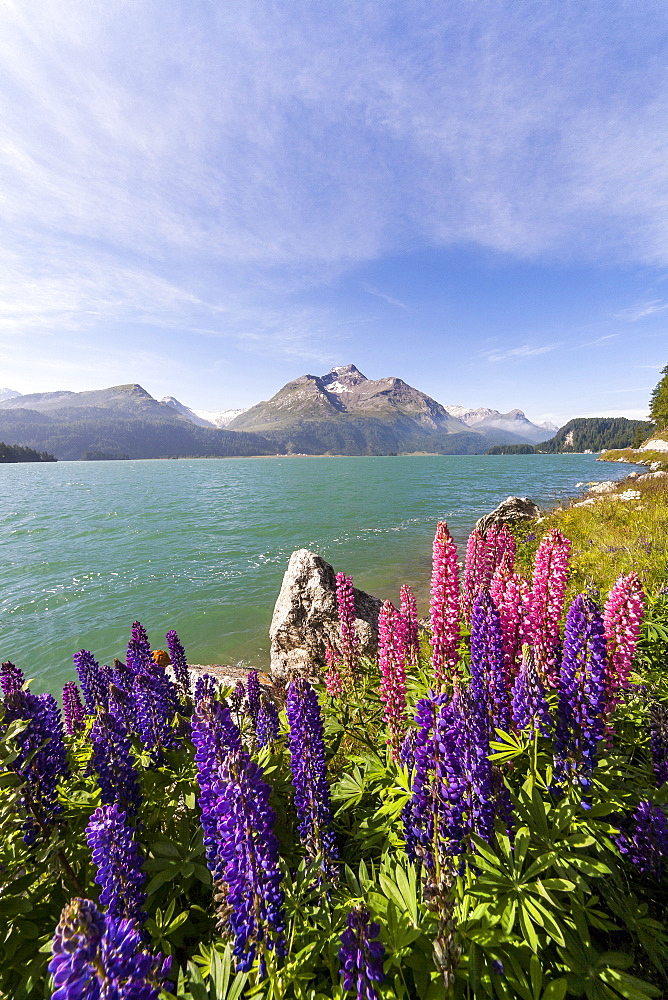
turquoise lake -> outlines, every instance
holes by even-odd
[[[268,626],[290,552],[307,546],[353,577],[357,586],[395,602],[403,581],[416,589],[420,614],[427,612],[431,545],[437,519],[446,520],[459,544],[464,542],[476,519],[510,495],[525,495],[545,506],[578,492],[578,483],[623,477],[630,469],[625,465],[597,464],[592,455],[537,456],[454,456],[143,461],[0,465],[0,659],[11,659],[35,680],[34,690],[57,690],[72,674],[72,653],[87,647],[103,662],[124,653],[132,621],[138,617],[147,628],[154,648],[164,648],[166,630],[176,628],[194,664],[245,662],[262,668],[268,665]]]

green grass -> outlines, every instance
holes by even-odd
[[[611,588],[619,574],[637,571],[648,594],[655,594],[668,583],[668,478],[639,477],[618,483],[613,494],[596,497],[595,505],[582,507],[571,505],[557,508],[538,522],[532,522],[518,530],[518,571],[530,578],[534,554],[540,540],[547,531],[556,527],[572,541],[573,552],[569,574],[569,597],[592,585],[605,594]],[[641,493],[637,500],[618,500],[613,497],[629,489]]]

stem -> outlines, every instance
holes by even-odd
[[[63,851],[60,848],[57,853],[58,858],[63,869],[71,881],[78,895],[83,897],[84,891],[77,878],[70,864],[65,856]]]

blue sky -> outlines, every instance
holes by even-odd
[[[190,405],[212,409],[251,405],[297,375],[353,361],[369,378],[397,375],[445,403],[525,409],[536,420],[594,414],[645,415],[649,392],[668,360],[668,8],[663,2],[454,0],[448,4],[385,0],[246,0],[242,3],[62,0],[7,0],[0,13],[0,384],[22,392],[94,388],[136,380],[158,397],[171,393]]]

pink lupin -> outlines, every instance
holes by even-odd
[[[532,585],[527,616],[527,637],[534,650],[536,665],[543,678],[554,688],[557,684],[557,664],[560,636],[560,624],[563,613],[571,542],[557,529],[552,529],[544,536],[536,552]]]
[[[506,551],[492,579],[490,591],[493,600],[499,612],[503,638],[504,665],[509,684],[513,681],[520,667],[522,654],[522,645],[527,641],[526,622],[530,591],[528,583],[518,574],[512,572],[513,555]]]
[[[401,586],[400,595],[401,602],[400,609],[400,614],[404,623],[406,655],[407,661],[411,666],[417,665],[419,652],[418,618],[415,597],[409,585],[405,584]]]
[[[326,645],[325,657],[327,665],[327,671],[325,677],[326,690],[330,697],[337,698],[341,697],[343,690],[343,679],[339,669],[339,665],[335,650],[328,641]]]
[[[459,657],[458,646],[460,635],[460,600],[459,571],[456,546],[445,522],[438,522],[433,545],[433,562],[431,586],[430,614],[432,635],[431,642],[433,648],[432,664],[436,681],[441,685],[453,681]]]
[[[488,530],[485,537],[487,545],[490,580],[504,562],[512,572],[514,568],[515,556],[515,540],[512,533],[504,523],[500,528],[493,524]]]
[[[352,576],[347,576],[340,571],[336,576],[337,599],[340,630],[341,653],[344,669],[352,680],[356,672],[359,643],[355,627],[356,614],[353,581]]]
[[[389,735],[388,742],[391,746],[394,758],[398,756],[400,744],[406,725],[406,691],[405,668],[406,651],[404,643],[405,633],[401,616],[390,601],[384,601],[379,616],[379,665],[381,674],[380,697],[385,707],[384,713]]]
[[[462,607],[466,622],[470,623],[472,609],[479,592],[489,586],[491,575],[490,549],[486,536],[476,527],[470,534],[467,543],[465,562],[464,583],[462,598]]]
[[[603,616],[604,630],[608,651],[608,669],[606,681],[606,698],[608,714],[612,712],[619,699],[619,693],[628,687],[632,664],[635,654],[645,610],[645,594],[637,573],[633,572],[626,575],[620,575],[609,594],[605,604]]]

